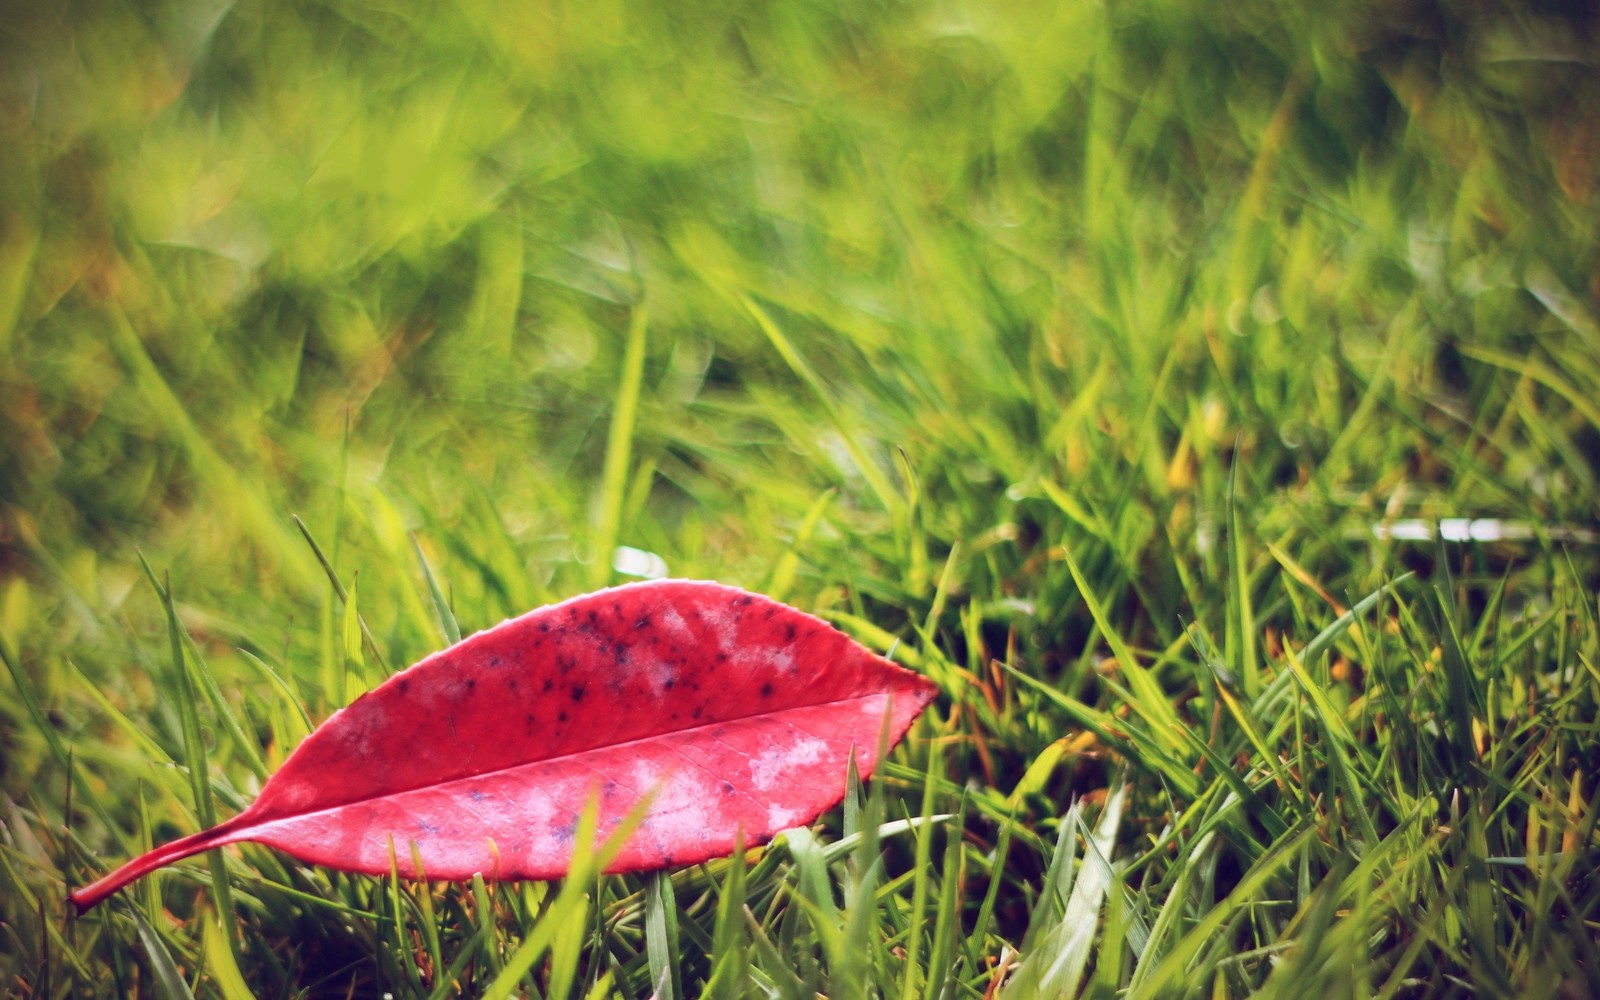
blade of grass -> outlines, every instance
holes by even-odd
[[[420,849],[416,841],[409,840],[409,850],[415,889],[420,909],[419,925],[422,939],[430,960],[430,968],[437,977],[444,968],[439,936],[438,922],[434,908],[432,890],[427,880]]]
[[[227,937],[219,921],[211,913],[202,917],[202,949],[209,973],[221,995],[227,1000],[255,1000],[255,996],[249,988],[237,961],[227,942]]]
[[[1181,743],[1174,731],[1181,725],[1165,694],[1150,672],[1141,665],[1110,621],[1105,609],[1092,589],[1068,546],[1062,545],[1061,555],[1101,635],[1110,647],[1121,671],[1127,679],[1133,696],[1128,702],[1131,708],[1150,725],[1152,738],[1159,741],[1169,750],[1179,749]]]
[[[923,927],[931,885],[930,865],[932,844],[931,827],[924,825],[917,830],[913,879],[913,897],[905,942],[905,974],[901,984],[902,1000],[910,1000],[920,994],[921,969],[919,963],[922,941]],[[925,818],[933,814],[935,775],[942,757],[935,748],[931,748],[923,787],[920,814]]]
[[[298,739],[302,739],[312,731],[315,727],[297,690],[281,675],[259,657],[247,650],[240,649],[239,654],[281,693],[282,699],[294,712],[294,716],[299,725]]]
[[[407,925],[412,922],[407,919],[407,899],[402,886],[396,848],[392,834],[388,838],[390,869],[386,887],[393,932],[393,941],[391,946],[398,957],[398,971],[404,978],[405,985],[413,994],[421,994],[423,990],[422,978],[412,944],[407,935]]]
[[[185,651],[174,603],[171,584],[169,580],[152,581],[165,613],[170,648],[172,677],[176,682],[176,700],[182,728],[185,757],[184,761],[189,777],[197,816],[203,829],[209,829],[217,824],[215,807],[209,776],[209,762],[196,707],[196,699],[190,672],[185,661]],[[230,951],[238,962],[240,951],[234,908],[223,855],[220,851],[206,852],[214,902],[223,919]]]
[[[677,1000],[684,997],[682,978],[682,965],[678,950],[679,938],[677,908],[670,877],[656,871],[647,877],[645,897],[645,921],[648,963],[652,981],[658,985],[655,996],[662,1000]]]
[[[246,736],[231,708],[223,697],[221,691],[188,632],[180,629],[179,637],[195,668],[190,674],[180,656],[179,668],[184,669],[191,682],[200,686],[218,719],[258,780],[264,782],[269,773],[254,740]],[[169,605],[173,602],[167,588],[140,552],[138,557],[147,580],[162,602]]]
[[[1081,812],[1074,808],[1062,822],[1061,843],[1066,845],[1081,834],[1087,847],[1082,863],[1071,865],[1071,852],[1057,877],[1062,890],[1070,888],[1057,916],[1043,926],[1036,942],[1024,951],[1021,964],[1002,996],[1075,996],[1087,967],[1092,943],[1099,925],[1098,916],[1114,878],[1104,853],[1110,851],[1121,823],[1126,792],[1125,781],[1116,780],[1093,832],[1082,822]]]
[[[303,539],[311,549],[317,561],[321,566],[342,606],[349,601],[349,594],[332,565],[303,521],[295,514],[293,520]],[[358,614],[356,617],[366,653],[371,657],[383,675],[387,676],[391,671],[384,656],[374,640],[366,623]]]
[[[413,533],[412,540],[414,549],[436,611],[444,639],[450,646],[461,641],[462,636],[458,622],[440,587],[418,540]]]
[[[596,503],[596,517],[590,579],[592,587],[605,586],[612,574],[612,555],[619,541],[621,522],[642,382],[648,320],[647,308],[642,303],[635,306],[630,320],[624,354],[609,427],[602,476]]]
[[[1229,660],[1238,668],[1245,697],[1253,701],[1261,691],[1260,667],[1256,647],[1256,629],[1250,590],[1250,575],[1243,521],[1237,494],[1238,462],[1230,467],[1227,498],[1229,579],[1234,583],[1229,595],[1228,639],[1234,640],[1225,643]]]
[[[1356,748],[1356,742],[1340,715],[1320,688],[1309,675],[1291,648],[1284,651],[1291,671],[1310,705],[1322,737],[1321,743],[1332,766],[1331,776],[1341,810],[1346,814],[1353,812],[1364,843],[1351,846],[1357,850],[1370,849],[1380,841],[1375,823],[1365,803],[1370,793],[1368,788],[1378,785],[1370,776],[1357,774],[1352,766],[1347,748]]]
[[[981,957],[987,950],[987,942],[996,903],[1005,880],[1008,867],[1007,863],[1015,820],[1011,818],[1001,824],[998,839],[994,851],[994,860],[990,867],[989,882],[973,925],[973,933],[967,938],[968,962],[975,970],[983,968]]]
[[[735,850],[728,872],[717,893],[716,917],[713,932],[713,946],[709,954],[713,962],[712,972],[705,986],[704,995],[712,1000],[740,997],[745,986],[749,949],[742,918],[746,905],[745,878],[747,866],[742,847]]]
[[[1225,899],[1209,909],[1157,964],[1140,965],[1127,996],[1132,1000],[1166,996],[1183,991],[1182,983],[1192,981],[1189,963],[1216,932],[1254,899],[1257,892],[1286,865],[1293,861],[1315,832],[1311,827],[1303,827],[1289,837],[1276,842],[1240,879]]]
[[[194,996],[167,947],[137,908],[130,908],[136,927],[136,933],[149,961],[157,991],[168,1000],[194,1000]]]

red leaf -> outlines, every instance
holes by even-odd
[[[818,619],[770,599],[709,582],[661,581],[617,587],[532,611],[433,654],[337,712],[297,747],[247,810],[211,829],[164,845],[70,895],[80,913],[153,869],[213,847],[247,840],[271,845],[307,862],[376,875],[390,872],[392,840],[402,873],[414,877],[408,846],[414,840],[429,878],[550,879],[566,873],[580,811],[598,795],[601,838],[652,792],[648,812],[607,870],[625,872],[698,863],[768,839],[781,829],[809,823],[842,799],[851,751],[864,778],[873,772],[886,715],[892,746],[933,696],[934,684],[877,656]]]

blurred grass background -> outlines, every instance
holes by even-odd
[[[8,990],[70,989],[41,951],[64,890],[137,844],[194,828],[165,611],[138,560],[169,574],[178,618],[241,728],[205,714],[217,794],[241,802],[300,732],[265,664],[316,722],[373,680],[443,644],[420,551],[466,632],[609,581],[618,545],[660,557],[669,572],[763,589],[899,649],[947,686],[936,734],[950,790],[1012,803],[1047,855],[1014,869],[976,956],[1019,945],[1067,801],[1108,785],[1120,756],[1143,812],[1124,844],[1179,824],[1171,775],[1107,729],[1157,691],[1214,740],[1221,682],[1259,702],[1292,653],[1356,602],[1409,569],[1419,574],[1389,614],[1392,667],[1371,646],[1328,648],[1318,676],[1372,755],[1371,794],[1395,766],[1441,811],[1460,788],[1490,809],[1498,774],[1527,801],[1487,818],[1520,851],[1540,802],[1575,803],[1573,896],[1548,934],[1499,930],[1504,989],[1595,983],[1596,519],[1600,472],[1600,18],[1587,3],[1373,2],[1314,9],[1262,0],[1206,11],[1181,3],[593,3],[119,2],[6,3],[0,54],[0,633],[19,694],[0,699],[0,787],[11,890],[0,904]],[[1383,972],[1443,990],[1483,955],[1445,933],[1399,938]],[[1278,935],[1259,929],[1234,960],[1203,952],[1204,975],[1158,981],[1232,994],[1268,983]],[[1494,518],[1532,537],[1464,545],[1390,539],[1386,523]],[[73,939],[85,962],[155,962],[126,935]],[[1436,705],[1414,691],[1455,649],[1468,674]],[[244,962],[254,988],[289,994],[308,985],[287,957],[270,972]],[[1454,738],[1481,771],[1408,760]],[[1100,714],[1076,716],[995,665],[999,661]],[[1240,734],[1241,774],[1277,774],[1282,765]],[[164,926],[192,984],[199,930]],[[253,913],[255,940],[282,950],[292,925]],[[1530,719],[1493,767],[1483,757],[1509,717]],[[350,597],[337,595],[292,517],[316,540]],[[1225,760],[1186,746],[1171,758],[1201,773]],[[955,995],[983,995],[987,966],[972,961]],[[642,997],[654,983],[624,961],[617,986]],[[67,817],[65,745],[73,748],[78,814]],[[918,804],[926,748],[901,775]],[[1129,989],[1129,966],[1102,970],[1107,990]],[[955,897],[968,934],[981,898]],[[357,608],[372,642],[345,641]]]

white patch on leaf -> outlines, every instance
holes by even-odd
[[[788,776],[791,771],[813,765],[825,759],[829,752],[829,746],[825,741],[812,737],[804,737],[793,743],[771,747],[749,760],[751,779],[755,787],[764,792],[769,791]]]
[[[631,785],[641,794],[649,794],[665,777],[664,772],[651,761],[647,760],[639,760],[634,763],[631,773]]]
[[[668,635],[679,641],[693,642],[695,636],[682,616],[675,608],[669,606],[661,608],[652,613],[659,619],[660,625]]]

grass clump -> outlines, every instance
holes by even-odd
[[[1593,15],[1492,4],[1423,10],[1362,4],[1319,15],[1264,0],[1202,15],[1181,4],[867,5],[501,6],[103,2],[16,12],[0,42],[0,686],[0,982],[19,995],[814,996],[1583,996],[1599,993],[1600,651],[1595,510],[1600,502],[1600,171]],[[80,921],[65,914],[64,893],[119,858],[238,810],[317,720],[446,641],[655,561],[674,575],[720,578],[794,602],[938,681],[945,694],[878,778],[833,815],[743,863],[549,885],[425,885],[343,876],[250,846],[179,864]]]

